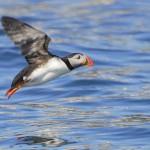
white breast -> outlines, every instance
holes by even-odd
[[[52,80],[56,78],[69,72],[70,72],[70,71],[66,65],[60,58],[55,57],[51,59],[45,64],[43,64],[32,72],[30,76],[27,79],[27,80],[31,80],[24,85],[26,86],[32,86],[41,84]]]

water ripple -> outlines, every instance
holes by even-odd
[[[35,87],[21,89],[13,95],[11,100],[7,100],[5,92],[9,87],[14,76],[27,64],[17,47],[15,46],[5,34],[1,26],[0,31],[1,40],[0,45],[0,77],[0,90],[0,118],[1,122],[0,126],[1,130],[0,137],[0,148],[5,150],[10,149],[14,150],[19,149],[64,149],[68,150],[73,149],[97,149],[114,150],[118,149],[123,150],[136,150],[134,149],[146,150],[150,150],[149,137],[150,113],[149,109],[150,105],[149,100],[150,95],[149,70],[149,51],[150,43],[149,12],[150,4],[148,0],[142,1],[138,0],[134,1],[104,0],[77,0],[75,4],[65,0],[47,1],[49,0],[42,1],[38,0],[34,1],[18,1],[14,0],[4,1],[0,0],[0,16],[6,15],[15,17],[32,25],[36,28],[45,32],[50,36],[52,40],[49,46],[51,52],[63,57],[70,53],[79,52],[91,57],[95,64],[94,68],[80,68],[66,75],[46,84]]]

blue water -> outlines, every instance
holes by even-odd
[[[0,0],[0,16],[6,15],[17,18],[48,34],[52,40],[49,46],[49,50],[53,53],[60,56],[65,56],[70,53],[77,52],[83,53],[92,58],[96,66],[89,68],[81,68],[51,82],[35,87],[21,89],[12,96],[11,100],[8,100],[5,93],[9,87],[14,76],[27,64],[18,50],[4,33],[1,26],[0,31],[0,127],[0,149],[5,150],[21,150],[40,149],[45,150],[49,149],[60,150],[74,150],[78,149],[83,150],[149,150],[150,148],[150,65],[150,0],[78,0],[74,1],[66,0],[34,0],[30,1],[6,0]]]

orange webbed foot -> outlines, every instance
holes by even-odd
[[[8,99],[10,99],[11,96],[19,89],[20,89],[21,85],[22,87],[25,82],[23,81],[21,82],[15,87],[8,90],[7,89],[6,95],[8,95]]]

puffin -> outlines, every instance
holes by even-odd
[[[18,46],[21,52],[28,64],[25,68],[20,71],[14,78],[11,85],[10,90],[9,88],[6,92],[7,97],[8,95],[8,99],[19,89],[22,87],[26,87],[35,86],[48,82],[57,78],[65,74],[66,74],[75,69],[84,66],[94,66],[94,61],[93,63],[92,59],[85,55],[80,53],[72,53],[67,56],[63,57],[60,57],[55,55],[48,51],[48,46],[51,39],[48,35],[42,32],[23,22],[14,18],[6,16],[3,16],[1,20],[2,26],[5,32],[10,38],[16,46]]]

